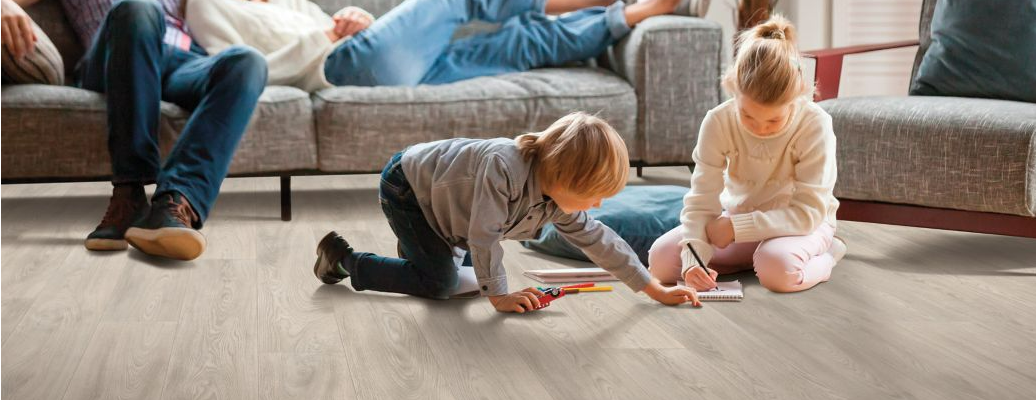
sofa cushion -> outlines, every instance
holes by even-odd
[[[624,138],[631,151],[631,158],[637,159],[634,142],[636,111],[636,99],[632,86],[606,70],[589,68],[562,68],[558,69],[540,69],[527,72],[479,78],[443,85],[423,85],[415,87],[337,87],[315,92],[314,97],[321,171],[333,172],[379,171],[392,154],[413,144],[455,137],[483,138],[512,137],[523,133],[542,130],[559,118],[573,111],[596,113],[612,124]]]
[[[316,133],[313,122],[312,101],[307,93],[294,87],[276,86],[268,86],[262,94],[247,131],[238,147],[230,167],[230,174],[265,173],[298,170],[311,170],[317,167]],[[188,113],[176,107],[177,112],[169,115],[175,138],[181,132],[189,117]]]
[[[29,179],[60,178],[94,179],[109,176],[111,172],[107,143],[107,121],[104,96],[98,93],[72,87],[37,85],[11,85],[2,88],[2,178],[7,179]],[[316,168],[315,135],[312,123],[311,104],[306,93],[293,88],[269,87],[262,95],[259,106],[231,166],[231,173],[243,173]],[[173,104],[162,102],[162,117],[159,128],[159,142],[163,154],[168,154],[180,129],[189,117],[188,113]]]
[[[928,95],[993,98],[1019,101],[1036,102],[1036,34],[1036,0],[955,1],[943,0],[936,3],[930,29],[931,33],[930,43],[916,72],[910,91],[911,95]]]
[[[906,97],[860,97],[827,100],[819,104],[832,116],[838,143],[838,180],[834,195],[843,198],[1030,216],[1036,215],[1036,104],[997,100],[945,97],[910,96]]]
[[[107,137],[105,101],[102,94],[73,87],[30,84],[4,86],[2,90],[2,175],[4,179],[51,178],[97,178],[111,175],[110,159],[107,148]],[[176,107],[170,104],[162,103],[163,118],[160,123],[159,138],[171,136],[171,127],[164,115],[177,112]]]

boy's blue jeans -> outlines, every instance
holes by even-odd
[[[476,77],[523,71],[539,67],[562,64],[594,57],[630,31],[624,16],[624,2],[618,1],[608,7],[593,7],[566,14],[557,18],[544,15],[546,0],[407,0],[377,20],[367,29],[341,44],[328,57],[325,63],[325,76],[330,83],[341,86],[412,86],[420,84],[443,84]],[[456,28],[475,20],[503,23],[498,31],[474,35],[451,42]]]
[[[382,208],[406,258],[383,257],[372,253],[353,252],[349,260],[343,260],[343,264],[351,263],[351,283],[354,289],[401,293],[437,299],[446,299],[458,285],[458,273],[452,249],[429,225],[403,172],[400,163],[402,153],[397,153],[382,171],[379,196]]]
[[[264,56],[249,48],[233,47],[208,58],[198,47],[188,53],[162,42],[166,29],[163,10],[154,0],[123,0],[112,6],[81,66],[81,87],[106,94],[109,135],[108,145],[113,169],[113,183],[157,183],[156,195],[175,191],[184,195],[200,218],[195,228],[200,228],[215,201],[237,145],[245,130],[267,80],[267,70]],[[193,112],[164,165],[159,166],[160,156],[157,140],[161,99]]]

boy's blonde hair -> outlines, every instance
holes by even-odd
[[[603,119],[581,112],[576,112],[559,119],[543,132],[523,134],[515,139],[522,156],[529,160],[535,160],[537,178],[541,183],[541,187],[567,190],[570,194],[587,198],[613,196],[624,188],[629,174],[629,162],[627,149],[623,140],[615,130]]]
[[[722,78],[723,87],[732,95],[745,95],[754,101],[764,105],[782,105],[797,97],[811,95],[813,91],[813,85],[807,82],[802,75],[800,63],[800,55],[795,45],[796,31],[793,25],[781,15],[775,15],[766,21],[741,33],[736,40],[737,56]]]

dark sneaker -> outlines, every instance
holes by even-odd
[[[150,255],[182,260],[192,260],[201,255],[205,248],[206,241],[203,235],[191,226],[199,219],[184,196],[179,193],[174,192],[160,195],[153,200],[149,213],[143,218],[133,223],[131,227],[126,231],[126,241],[135,248]]]
[[[326,284],[335,284],[350,276],[340,262],[352,254],[353,250],[345,239],[335,232],[331,230],[319,243],[317,249],[317,259],[314,265],[314,273],[316,277]]]
[[[148,202],[142,185],[118,185],[113,188],[113,192],[106,212],[99,225],[87,237],[84,244],[87,249],[97,251],[125,250],[128,246],[124,236],[127,230],[133,222],[142,217],[148,210]]]

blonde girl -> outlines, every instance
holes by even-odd
[[[680,226],[664,235],[653,244],[649,257],[651,275],[663,282],[682,280],[699,291],[714,288],[717,276],[754,268],[762,286],[776,292],[794,292],[808,289],[829,279],[833,267],[845,252],[845,243],[834,237],[838,201],[832,194],[836,179],[836,142],[830,116],[811,100],[813,85],[802,77],[799,53],[795,45],[795,29],[784,17],[777,16],[739,35],[736,59],[723,77],[723,87],[734,97],[708,112],[702,124],[693,156],[695,164],[690,190],[685,197]],[[691,248],[706,265],[698,265]]]

